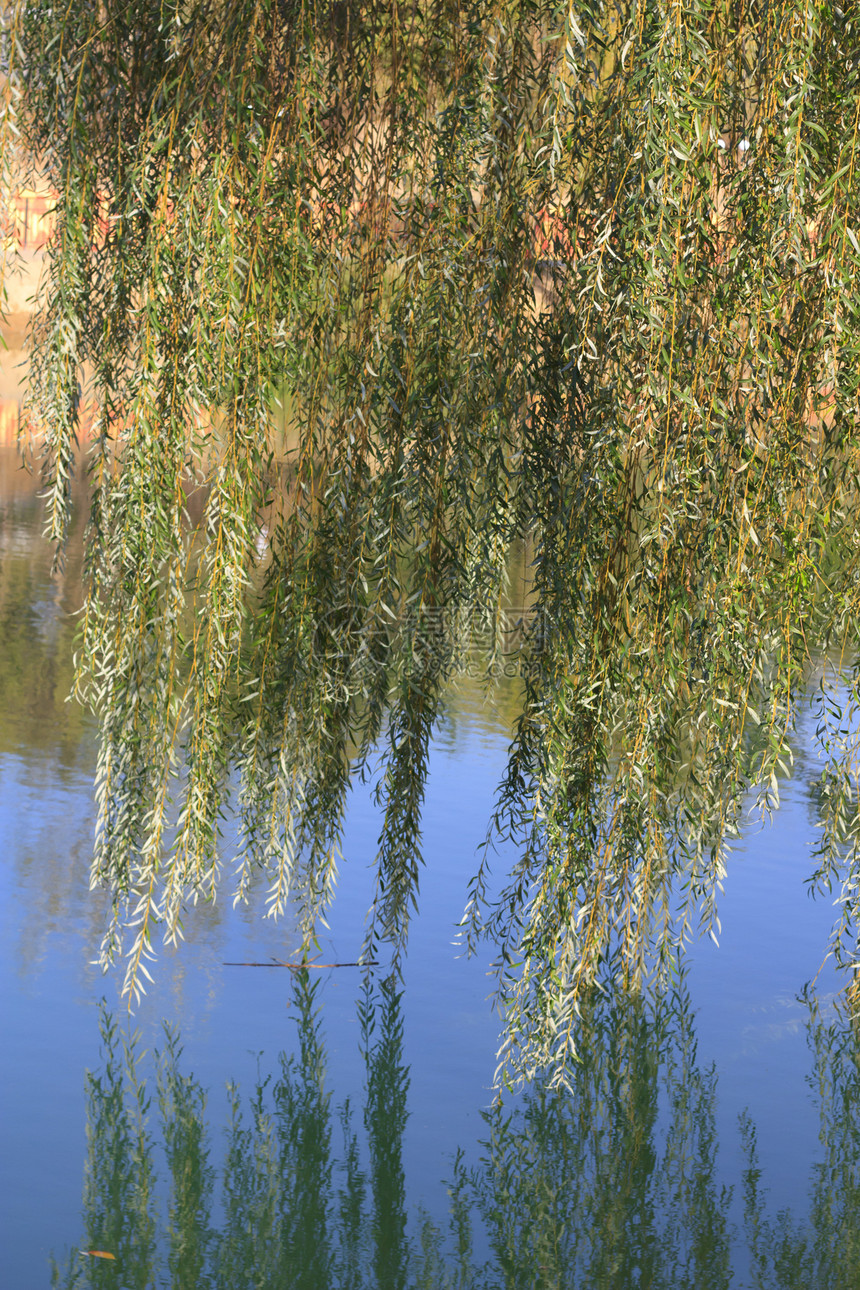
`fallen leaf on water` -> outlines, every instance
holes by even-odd
[[[112,1260],[116,1260],[116,1256],[112,1253],[105,1251],[92,1249],[90,1250],[81,1250],[80,1253],[87,1256]]]

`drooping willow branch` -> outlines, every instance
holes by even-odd
[[[239,893],[264,872],[273,912],[296,900],[309,936],[331,893],[346,798],[355,771],[381,750],[381,827],[372,938],[402,942],[418,886],[428,749],[467,619],[492,624],[505,604],[509,555],[525,541],[532,553],[533,615],[521,641],[522,709],[490,834],[515,837],[520,856],[499,897],[482,867],[469,894],[468,929],[497,938],[513,1063],[522,1070],[570,1051],[579,1002],[608,956],[633,983],[716,917],[714,899],[751,785],[767,811],[790,764],[797,696],[818,647],[837,649],[841,691],[824,670],[821,881],[846,884],[839,949],[853,963],[857,817],[849,730],[833,706],[842,692],[857,705],[857,494],[860,28],[854,6],[706,2],[612,3],[246,0],[48,5],[10,5],[3,37],[25,143],[60,196],[43,307],[33,331],[32,418],[40,430],[51,535],[64,541],[81,402],[98,409],[86,457],[93,498],[78,688],[102,722],[94,880],[113,888],[117,916],[104,945],[109,957],[130,927],[128,988],[138,987],[157,925],[175,937],[186,905],[220,884],[219,823],[233,782],[242,824]]]

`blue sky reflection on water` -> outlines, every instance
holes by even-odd
[[[0,581],[10,613],[0,612],[0,629],[17,673],[4,678],[5,691],[19,686],[0,730],[0,1103],[0,1287],[22,1290],[48,1285],[47,1256],[75,1247],[81,1238],[81,1193],[85,1146],[84,1072],[99,1063],[98,1001],[118,1008],[118,976],[103,977],[91,966],[99,941],[105,900],[88,891],[87,864],[93,822],[91,778],[94,757],[91,726],[61,700],[69,669],[59,657],[70,641],[63,605],[69,590],[51,581],[36,512],[21,490],[0,514]],[[737,847],[725,884],[720,949],[703,940],[692,948],[688,983],[696,1013],[699,1063],[717,1067],[721,1173],[732,1183],[740,1166],[737,1116],[747,1107],[757,1127],[761,1162],[774,1204],[802,1208],[817,1147],[818,1120],[807,1087],[810,1065],[799,990],[819,969],[834,911],[825,899],[810,900],[805,884],[814,836],[808,785],[816,773],[811,722],[805,722],[794,780],[783,787],[781,808],[771,827],[754,826]],[[421,881],[421,913],[413,922],[404,981],[405,1051],[411,1079],[404,1157],[408,1202],[442,1218],[447,1202],[445,1183],[458,1147],[474,1159],[490,1094],[498,1036],[486,960],[463,961],[452,942],[505,759],[504,721],[473,698],[462,700],[434,750],[424,823],[427,866]],[[145,1049],[160,1045],[163,1018],[178,1028],[186,1067],[208,1091],[212,1116],[224,1114],[228,1079],[247,1087],[294,1039],[288,974],[278,969],[225,967],[225,961],[261,961],[288,956],[296,942],[291,926],[260,919],[262,904],[234,911],[226,894],[220,904],[191,911],[182,949],[162,952],[154,968],[155,984],[131,1021]],[[322,962],[353,961],[361,948],[379,821],[369,786],[358,786],[351,800],[336,904],[319,940]],[[355,1005],[359,974],[348,968],[325,972],[321,992],[330,1081],[335,1097],[356,1096],[363,1079]],[[824,997],[838,985],[829,965],[818,978]],[[17,620],[23,640],[10,641]]]

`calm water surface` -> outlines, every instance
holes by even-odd
[[[794,775],[772,828],[752,831],[739,846],[726,883],[720,946],[698,944],[683,984],[658,1006],[625,1006],[608,999],[586,1030],[585,1059],[572,1096],[528,1090],[491,1109],[497,1033],[486,962],[461,960],[451,942],[507,752],[505,715],[462,690],[436,743],[425,820],[426,872],[403,981],[395,987],[381,969],[367,986],[351,968],[322,971],[306,981],[280,969],[229,967],[227,963],[285,958],[296,947],[293,930],[225,902],[193,912],[180,953],[162,952],[148,996],[131,1019],[118,998],[118,979],[94,970],[104,901],[87,890],[94,754],[92,725],[65,697],[70,687],[76,560],[52,579],[32,485],[7,454],[0,462],[0,1021],[0,1288],[17,1290],[56,1285],[129,1287],[409,1287],[857,1286],[860,1268],[858,1079],[854,1038],[833,1022],[834,974],[821,971],[814,1017],[797,995],[819,969],[834,909],[805,892],[814,832],[809,787],[818,772],[811,727],[800,732]],[[366,789],[351,799],[337,903],[320,945],[324,962],[354,961],[360,951],[379,821]],[[93,1248],[117,1255],[112,1261],[81,1252]]]

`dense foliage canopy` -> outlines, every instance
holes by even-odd
[[[489,686],[500,659],[517,665],[522,700],[488,841],[513,836],[519,859],[506,877],[479,870],[468,895],[466,938],[488,932],[497,942],[513,1069],[527,1070],[570,1051],[581,999],[605,964],[631,985],[668,963],[699,922],[715,923],[715,894],[752,788],[768,812],[789,769],[798,692],[815,671],[825,758],[816,799],[823,826],[816,878],[844,894],[834,944],[853,963],[858,841],[855,774],[860,333],[860,14],[826,0],[366,0],[9,0],[4,30],[6,168],[15,130],[39,175],[59,193],[55,236],[33,343],[31,409],[55,542],[64,543],[81,415],[91,405],[96,419],[84,459],[93,491],[77,690],[98,712],[101,731],[94,880],[111,885],[117,913],[104,952],[115,953],[128,926],[129,987],[139,982],[157,927],[174,936],[188,901],[214,894],[220,878],[219,822],[231,796],[241,821],[238,892],[265,873],[272,911],[296,900],[309,938],[331,894],[348,785],[360,771],[375,775],[384,812],[369,944],[402,941],[418,887],[428,747],[451,674],[470,653],[470,632],[482,638]],[[516,633],[500,629],[514,555],[530,562],[529,600]]]

